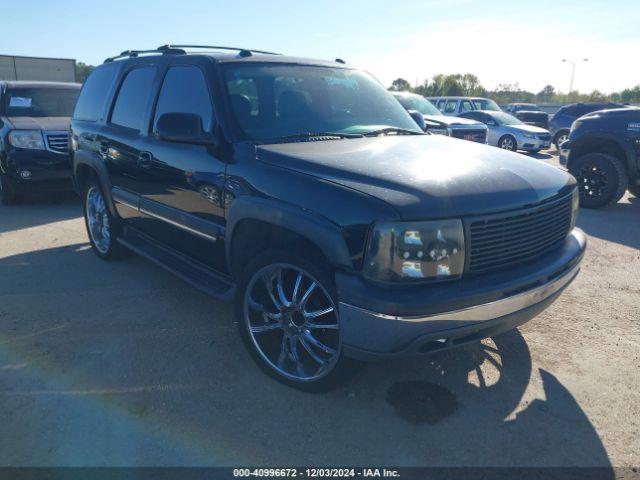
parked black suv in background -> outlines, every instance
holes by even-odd
[[[549,121],[549,129],[551,133],[553,141],[558,151],[560,150],[560,145],[568,138],[572,123],[578,118],[589,113],[600,110],[621,108],[625,105],[614,103],[577,103],[564,106],[553,115]]]
[[[549,115],[540,109],[536,104],[524,103],[512,103],[507,105],[505,111],[511,114],[526,124],[535,126],[546,129],[549,129]]]
[[[68,136],[70,119],[80,88],[80,84],[48,82],[11,81],[0,81],[0,203],[7,205],[16,201],[21,194],[62,190],[71,190],[71,164],[68,145]]]
[[[563,171],[531,159],[484,145],[423,133],[393,96],[370,75],[339,62],[326,62],[244,50],[207,47],[206,53],[188,53],[188,46],[165,46],[156,50],[126,52],[97,68],[85,82],[71,124],[75,185],[83,197],[85,219],[92,248],[101,259],[115,259],[122,247],[138,252],[220,299],[235,299],[239,330],[254,359],[268,374],[301,389],[325,389],[353,371],[354,359],[383,359],[442,350],[514,328],[544,310],[577,275],[586,237],[575,227],[577,193],[574,179]]]
[[[580,193],[580,205],[589,208],[597,208],[619,201],[627,190],[636,197],[640,197],[640,108],[621,108],[619,109],[597,111],[584,116],[574,122],[568,140],[561,145],[560,162],[576,177]]]

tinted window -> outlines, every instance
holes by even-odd
[[[257,140],[269,140],[312,132],[349,133],[357,134],[370,132],[387,127],[406,129],[421,133],[413,120],[396,99],[368,74],[355,70],[340,68],[277,64],[249,64],[230,63],[224,65],[225,81],[234,118],[241,134],[245,137]]]
[[[117,71],[115,66],[112,64],[97,68],[91,73],[85,82],[74,110],[74,118],[82,120],[97,121],[101,116],[104,110],[106,100],[115,79]]]
[[[457,100],[451,100],[447,101],[443,111],[443,113],[447,114],[448,113],[455,113],[456,111],[457,104]]]
[[[461,104],[460,110],[463,112],[471,111],[474,110],[473,106],[470,101],[466,100],[464,101],[462,101]]]
[[[141,67],[133,70],[128,73],[120,89],[111,117],[111,123],[140,131],[145,130],[145,117],[146,109],[151,92],[153,80],[156,71],[156,67]]]
[[[204,131],[210,131],[212,119],[212,105],[206,81],[202,72],[199,68],[191,66],[177,66],[169,69],[165,77],[158,100],[154,122],[154,126],[161,115],[169,112],[190,113],[200,116]]]
[[[7,116],[48,117],[70,117],[80,90],[76,89],[40,88],[12,88],[6,92],[5,98],[4,111]]]
[[[475,111],[469,111],[471,112],[466,112],[460,115],[460,116],[464,118],[468,118],[474,120],[484,122],[486,121],[486,116],[479,112]]]

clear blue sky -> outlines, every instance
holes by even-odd
[[[296,55],[332,59],[338,56],[370,71],[386,84],[400,75],[413,83],[438,73],[469,72],[478,74],[484,86],[493,87],[500,83],[518,83],[525,88],[536,90],[550,83],[560,90],[567,90],[570,72],[568,65],[560,62],[563,57],[578,58],[589,57],[589,62],[577,66],[576,87],[582,90],[598,89],[606,92],[640,83],[640,0],[582,1],[494,1],[450,0],[428,1],[358,1],[229,1],[203,0],[105,1],[77,0],[55,1],[0,0],[0,53],[35,56],[68,57],[92,64],[100,63],[106,57],[130,48],[152,48],[165,43],[208,43],[272,50]]]

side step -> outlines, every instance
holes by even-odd
[[[232,301],[235,293],[235,284],[228,278],[221,275],[205,265],[161,244],[148,236],[130,227],[125,227],[122,236],[118,238],[118,242],[132,251],[150,260],[191,284],[205,293],[224,301]]]

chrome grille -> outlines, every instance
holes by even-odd
[[[499,215],[493,215],[473,218],[467,224],[470,245],[467,272],[478,273],[501,269],[505,267],[528,262],[539,256],[565,238],[569,232],[571,221],[571,195],[534,207]]]
[[[57,132],[53,133],[45,132],[45,136],[47,145],[47,149],[54,152],[66,154],[69,150],[69,138],[67,132]]]
[[[455,138],[465,139],[468,140],[483,143],[486,141],[486,130],[482,129],[457,129],[453,127],[451,132],[451,136]]]

